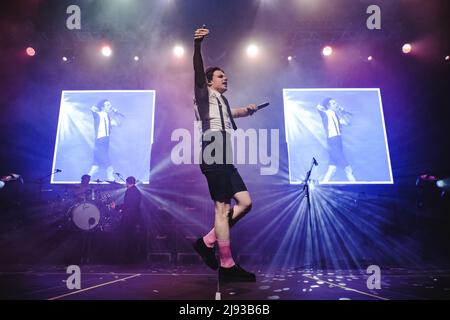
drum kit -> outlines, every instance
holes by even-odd
[[[84,192],[83,197],[76,197],[67,211],[66,214],[69,220],[73,222],[74,226],[82,230],[89,231],[112,232],[117,231],[123,218],[120,212],[112,208],[112,203],[113,201],[110,192],[101,190],[99,185],[94,185],[94,189],[89,189],[88,192]],[[111,184],[121,186],[121,185],[111,181]]]

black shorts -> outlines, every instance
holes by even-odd
[[[247,191],[246,186],[241,177],[237,169],[232,165],[223,165],[219,166],[215,165],[213,169],[207,170],[202,169],[202,172],[205,176],[207,180],[209,190],[212,200],[222,202],[229,202],[236,192]]]
[[[336,136],[328,139],[329,164],[330,165],[332,165],[343,168],[349,165],[347,160],[344,154],[343,149],[342,139],[341,136]]]
[[[101,138],[95,140],[95,147],[94,152],[93,165],[96,165],[102,167],[107,167],[111,165],[111,163],[109,155],[109,144],[110,140],[109,136]]]

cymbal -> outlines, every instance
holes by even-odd
[[[106,180],[107,183],[115,185],[121,185],[121,184],[115,181],[110,181]]]

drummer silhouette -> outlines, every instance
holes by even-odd
[[[85,174],[81,177],[81,181],[80,184],[78,188],[75,192],[75,198],[79,201],[83,201],[92,200],[93,196],[93,191],[91,187],[90,186],[90,180],[91,176],[87,174]]]

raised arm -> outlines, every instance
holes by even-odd
[[[194,52],[193,61],[195,76],[195,86],[198,88],[202,88],[206,86],[206,80],[204,68],[203,61],[201,53],[201,43],[205,36],[209,34],[209,30],[205,28],[200,28],[195,31],[194,36]]]

